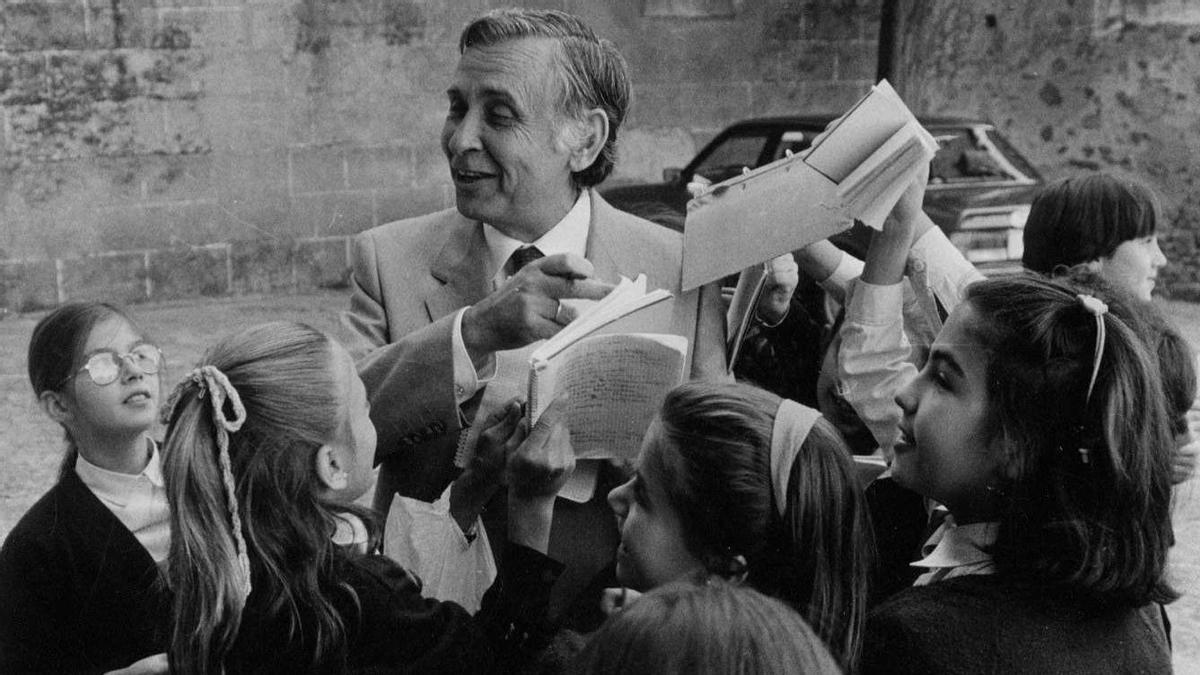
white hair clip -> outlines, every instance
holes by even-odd
[[[1108,311],[1108,305],[1094,296],[1080,293],[1077,297],[1082,307],[1095,317],[1096,327],[1096,336],[1092,371],[1085,398],[1085,407],[1090,403],[1090,399],[1099,371],[1106,339],[1106,329],[1103,317]]]
[[[1097,379],[1106,341],[1106,329],[1103,316],[1107,314],[1109,309],[1106,303],[1089,294],[1078,294],[1077,298],[1081,306],[1095,318],[1096,328],[1096,334],[1092,370],[1085,397],[1085,412],[1090,403],[1090,399]],[[1078,448],[1083,464],[1090,464],[1090,449],[1085,447]]]

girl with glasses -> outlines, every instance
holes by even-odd
[[[170,543],[169,516],[157,446],[148,434],[158,418],[162,355],[124,311],[106,303],[86,302],[64,305],[46,316],[35,326],[28,351],[28,375],[42,410],[64,428],[68,448],[57,483],[24,516],[8,536],[0,553],[0,672],[75,672],[112,670],[145,659],[141,665],[165,664],[165,631],[169,624],[169,606],[158,568],[166,559]]]

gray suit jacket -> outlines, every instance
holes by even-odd
[[[358,235],[354,249],[351,309],[344,319],[351,330],[351,349],[365,383],[378,436],[376,460],[388,475],[376,489],[433,502],[457,475],[453,459],[462,422],[453,389],[452,320],[455,312],[482,299],[492,291],[488,251],[481,225],[451,209],[378,227]],[[593,190],[591,224],[586,250],[597,277],[608,282],[646,272],[651,287],[666,288],[674,293],[671,331],[690,338],[692,377],[724,377],[725,324],[718,287],[713,286],[680,294],[681,237],[677,233],[611,207]],[[376,503],[390,503],[390,494],[383,495]]]

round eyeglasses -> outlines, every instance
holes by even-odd
[[[156,346],[147,343],[136,346],[129,353],[119,353],[113,350],[102,350],[91,355],[80,369],[66,379],[69,380],[85,370],[94,384],[104,386],[115,382],[120,376],[122,362],[127,360],[133,367],[145,374],[155,374],[159,372],[163,361],[162,351]]]

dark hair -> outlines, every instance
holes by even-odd
[[[859,651],[872,559],[872,535],[866,504],[851,455],[837,431],[823,417],[813,426],[792,465],[784,517],[780,517],[772,488],[770,457],[774,419],[782,399],[771,393],[745,384],[692,382],[670,391],[660,410],[664,446],[660,451],[646,453],[641,467],[662,485],[668,500],[679,514],[686,546],[712,573],[730,575],[738,572],[732,561],[740,554],[746,561],[747,582],[757,589],[787,602],[801,613],[843,666],[852,670]]]
[[[987,351],[988,426],[1008,455],[1010,478],[1002,488],[1004,499],[994,557],[998,570],[1039,585],[1098,602],[1140,606],[1150,601],[1169,602],[1177,596],[1163,577],[1170,536],[1170,460],[1174,446],[1169,431],[1157,366],[1127,318],[1135,316],[1120,294],[1108,296],[1109,311],[1102,316],[1106,334],[1099,372],[1090,399],[1087,394],[1097,339],[1097,321],[1077,297],[1089,288],[1031,274],[980,281],[967,288],[965,302],[979,314],[971,333]]]
[[[1157,199],[1149,188],[1133,180],[1095,172],[1084,176],[1068,178],[1045,186],[1034,198],[1024,228],[1023,264],[1028,269],[1045,274],[1111,256],[1119,245],[1127,241],[1155,234],[1158,216]]]
[[[1197,375],[1195,367],[1195,354],[1189,342],[1181,334],[1151,302],[1133,302],[1144,328],[1143,332],[1152,356],[1157,359],[1164,392],[1171,433],[1177,437],[1189,430],[1187,415],[1195,399],[1197,390]]]
[[[101,302],[88,301],[67,303],[50,312],[37,323],[31,336],[27,356],[27,367],[29,379],[35,395],[39,397],[46,391],[61,391],[63,386],[80,367],[88,339],[93,329],[105,320],[116,317],[122,319],[137,330],[137,325],[119,306]],[[69,432],[65,432],[67,449],[60,467],[60,476],[73,471],[78,455],[78,450]]]
[[[784,603],[749,588],[713,578],[699,581],[678,581],[655,588],[606,621],[573,661],[570,672],[592,675],[696,675],[736,673],[776,674],[809,673],[834,675],[842,672],[830,653],[802,618]]]
[[[334,436],[342,420],[339,374],[335,374],[331,339],[303,324],[276,322],[249,328],[221,340],[208,351],[200,363],[218,368],[238,393],[245,409],[245,422],[239,431],[228,434],[228,447],[242,531],[250,563],[253,590],[248,599],[242,596],[235,538],[231,529],[210,399],[191,378],[178,386],[163,450],[164,479],[171,510],[172,535],[168,574],[174,597],[172,636],[168,651],[172,673],[248,669],[249,665],[226,663],[237,639],[243,612],[252,612],[287,646],[281,653],[257,655],[302,671],[344,666],[347,646],[346,627],[331,598],[343,592],[357,603],[357,596],[333,574],[335,520],[340,512],[365,517],[365,511],[327,499],[314,469],[316,451]]]
[[[572,181],[577,188],[586,188],[599,184],[612,172],[615,164],[618,131],[626,116],[630,104],[631,92],[626,62],[612,42],[600,38],[577,17],[560,11],[519,8],[495,9],[469,23],[462,32],[459,41],[460,54],[473,47],[483,47],[524,38],[548,38],[556,40],[561,47],[558,62],[563,77],[558,109],[567,116],[580,117],[584,111],[599,108],[608,118],[608,136],[598,157],[588,168],[572,173]]]
[[[1110,282],[1097,273],[1085,268],[1074,268],[1065,276],[1069,281],[1087,287],[1103,300],[1142,337],[1152,358],[1156,361],[1163,388],[1171,433],[1176,436],[1188,431],[1187,414],[1195,399],[1197,387],[1197,375],[1195,367],[1195,355],[1190,344],[1153,303],[1133,296],[1129,291]]]

